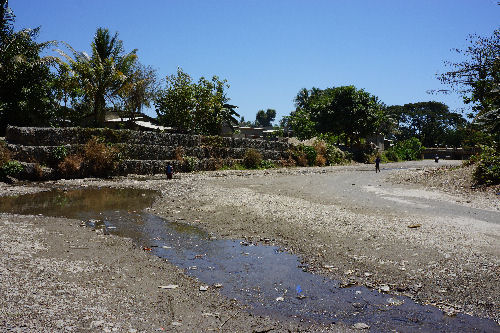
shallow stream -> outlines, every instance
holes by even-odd
[[[252,313],[272,316],[281,319],[294,319],[313,322],[354,324],[365,323],[374,331],[445,331],[450,332],[465,331],[498,332],[500,328],[494,321],[462,314],[450,317],[435,307],[416,304],[410,298],[388,294],[363,287],[340,288],[339,282],[307,272],[297,256],[286,253],[274,246],[249,244],[243,241],[216,239],[202,230],[184,223],[169,221],[149,213],[145,209],[151,205],[155,197],[155,192],[129,189],[92,188],[94,189],[58,190],[14,197],[0,197],[0,212],[23,214],[38,214],[80,219],[92,227],[102,227],[105,232],[131,238],[141,247],[151,249],[151,253],[185,269],[186,273],[197,278],[212,288],[219,284],[221,294],[250,306]]]

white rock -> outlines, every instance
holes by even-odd
[[[159,288],[164,289],[174,289],[178,288],[178,285],[175,285],[171,284],[169,285],[159,286]]]

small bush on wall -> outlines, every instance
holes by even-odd
[[[111,146],[106,145],[102,140],[96,137],[92,137],[84,146],[82,152],[66,156],[58,166],[59,171],[63,176],[71,178],[76,177],[86,176],[107,177],[113,175],[116,171],[119,160],[119,154],[118,150]]]
[[[243,160],[243,163],[246,168],[254,169],[259,167],[262,161],[262,155],[255,149],[251,148],[246,150]]]

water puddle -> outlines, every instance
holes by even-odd
[[[498,332],[499,327],[494,321],[461,314],[451,317],[434,307],[419,305],[408,298],[383,293],[363,287],[341,288],[336,281],[306,272],[296,256],[283,252],[273,246],[249,244],[241,241],[215,239],[200,229],[181,223],[172,222],[142,211],[154,201],[154,192],[103,188],[81,190],[53,191],[10,198],[0,198],[0,211],[22,214],[38,214],[78,218],[96,225],[101,224],[108,232],[131,238],[141,246],[150,249],[153,254],[166,259],[170,262],[185,269],[186,273],[195,277],[212,288],[219,285],[221,294],[250,306],[252,312],[284,319],[295,318],[299,320],[352,325],[356,323],[367,323],[372,331],[467,331]]]

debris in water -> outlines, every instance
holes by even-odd
[[[398,306],[404,304],[404,300],[397,299],[393,298],[389,298],[388,300],[387,298],[387,303],[391,304],[389,305]]]
[[[281,297],[277,297],[276,300],[277,301],[281,302],[284,301],[284,297],[280,296]]]

